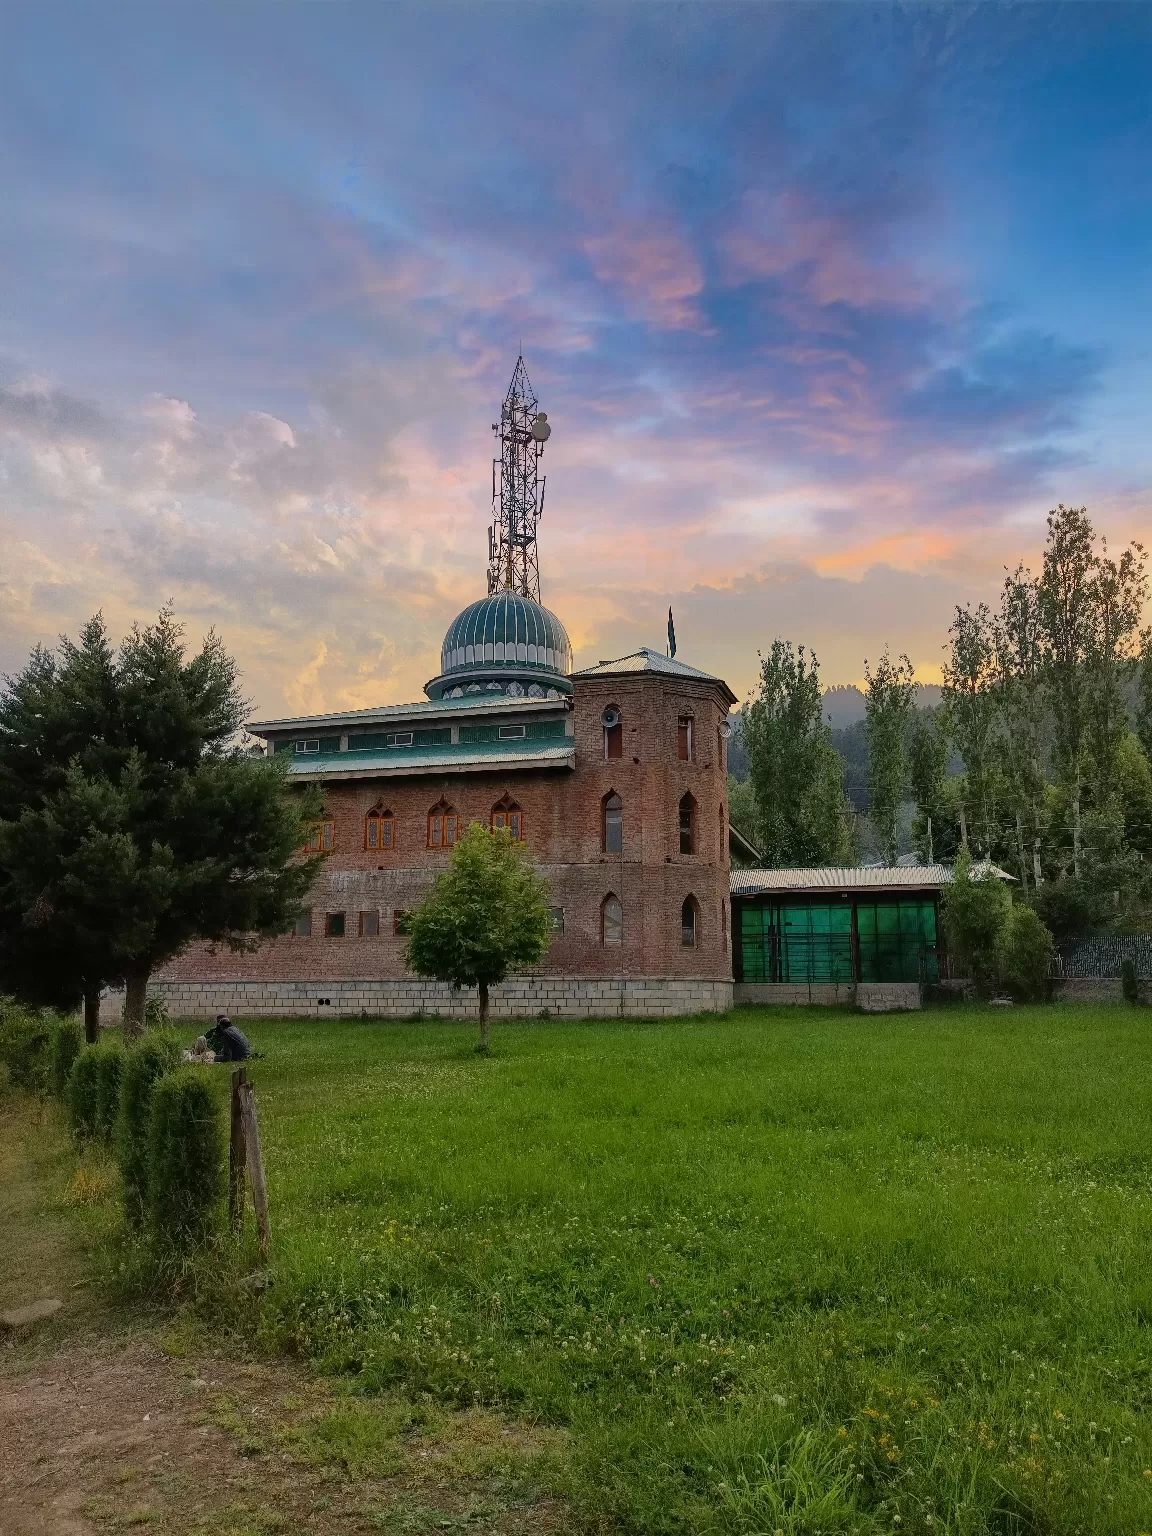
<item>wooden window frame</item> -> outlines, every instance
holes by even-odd
[[[395,826],[395,817],[389,810],[375,809],[365,817],[364,849],[376,852],[394,851],[396,845]],[[372,841],[373,830],[377,839],[376,843]]]
[[[493,833],[502,829],[507,829],[513,841],[524,841],[524,815],[520,805],[506,797],[493,807],[490,816],[490,828]]]
[[[678,715],[677,728],[677,754],[678,760],[691,763],[694,759],[694,715]]]
[[[451,849],[459,838],[459,817],[455,809],[442,800],[428,812],[427,847],[431,849]]]
[[[297,938],[312,938],[312,909],[303,910],[296,920],[291,931],[291,936]]]
[[[407,910],[395,908],[392,914],[392,930],[393,936],[399,937],[403,936],[402,927],[403,923],[407,916]]]
[[[343,938],[347,936],[347,918],[345,911],[325,912],[325,938]],[[338,922],[340,926],[340,931],[335,933],[333,925]]]
[[[328,852],[332,851],[334,844],[334,819],[328,818],[316,823],[303,848],[304,853]]]
[[[359,911],[358,936],[362,938],[378,938],[380,934],[380,910],[363,911]],[[375,919],[375,932],[366,932],[366,919]]]
[[[623,760],[623,720],[622,718],[613,726],[603,726],[603,761]]]

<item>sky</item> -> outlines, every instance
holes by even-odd
[[[744,697],[774,636],[815,648],[826,684],[856,681],[887,644],[936,681],[953,605],[995,597],[1006,566],[1038,560],[1049,507],[1084,504],[1114,546],[1149,529],[1152,313],[1152,5],[873,6],[866,4],[353,4],[257,0],[226,5],[35,3],[0,7],[0,672],[102,610],[115,637],[171,600],[194,642],[213,626],[238,658],[257,715],[356,708],[420,698],[452,616],[484,591],[494,421],[520,349],[552,428],[540,546],[543,598],[570,630],[578,667],[663,641],[671,604],[682,660],[722,675]]]

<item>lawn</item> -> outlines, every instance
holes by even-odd
[[[585,1529],[643,1532],[1135,1533],[1152,1530],[1152,1023],[1142,1010],[1064,1006],[955,1009],[877,1018],[821,1009],[745,1010],[717,1020],[495,1025],[491,1059],[474,1056],[472,1029],[433,1023],[252,1023],[250,1033],[266,1058],[254,1064],[274,1226],[274,1277],[260,1323],[266,1340],[352,1374],[357,1386],[496,1405],[567,1432],[556,1487]]]

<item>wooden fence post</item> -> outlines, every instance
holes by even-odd
[[[245,1131],[242,1106],[243,1089],[247,1081],[246,1069],[242,1064],[233,1070],[231,1076],[231,1099],[229,1165],[229,1218],[231,1227],[236,1231],[242,1226],[244,1205],[244,1180],[247,1157]]]
[[[261,1255],[266,1261],[269,1247],[269,1223],[266,1185],[261,1153],[253,1087],[245,1081],[240,1088],[243,1129],[248,1175],[252,1190]]]

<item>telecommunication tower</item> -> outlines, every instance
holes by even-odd
[[[540,586],[536,526],[542,514],[546,477],[539,474],[539,461],[551,430],[546,414],[537,410],[538,403],[527,376],[524,360],[520,354],[502,407],[500,421],[492,427],[500,445],[500,456],[493,460],[492,523],[489,529],[488,593],[510,590],[540,602]]]

